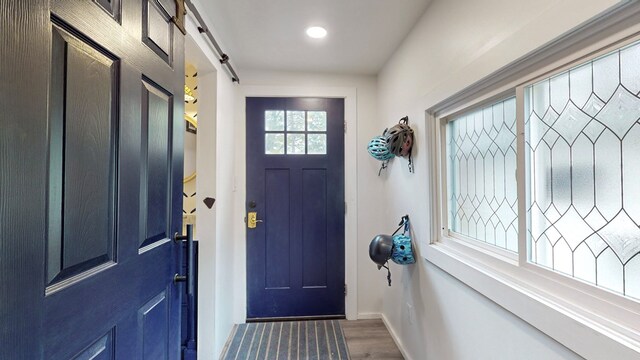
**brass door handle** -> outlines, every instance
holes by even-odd
[[[257,219],[257,212],[249,212],[247,215],[247,227],[251,229],[257,228],[256,227],[258,222],[259,223],[263,223],[264,221],[260,219]]]

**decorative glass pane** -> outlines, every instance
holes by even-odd
[[[596,261],[594,256],[586,242],[577,248],[574,252],[575,256],[574,267],[574,271],[575,277],[588,282],[595,283],[596,279]]]
[[[305,154],[305,134],[287,134],[287,154]]]
[[[636,184],[640,174],[640,108],[638,59],[631,54],[640,54],[640,44],[636,43],[598,58],[526,88],[524,100],[526,133],[528,194],[527,199],[527,236],[529,261],[614,291],[630,296],[638,297],[638,285],[625,279],[638,271],[637,260],[640,256],[640,187]]]
[[[601,99],[609,99],[620,83],[619,74],[619,57],[618,53],[616,53],[601,58],[593,62],[593,83],[594,93]]]
[[[614,253],[611,249],[607,249],[598,257],[597,264],[597,285],[623,294],[624,289],[623,285],[623,267]]]
[[[284,110],[266,110],[265,113],[265,131],[284,131]]]
[[[287,111],[287,131],[305,131],[305,111]]]
[[[620,55],[620,72],[622,85],[626,87],[630,91],[636,94],[640,93],[640,43],[636,43],[621,50]]]
[[[266,133],[265,136],[265,154],[285,154],[285,148],[284,144],[285,140],[283,133]]]
[[[515,178],[516,160],[516,126],[515,97],[456,118],[450,121],[447,126],[447,141],[449,212],[449,230],[511,251],[517,251],[517,190]]]
[[[628,263],[625,267],[625,285],[626,295],[640,300],[640,281],[637,280],[640,279],[640,256],[636,256],[635,258]]]
[[[327,125],[327,115],[325,111],[308,111],[307,114],[308,119],[307,120],[308,124],[307,125],[307,131],[326,131]]]
[[[327,145],[326,134],[307,134],[307,144],[308,154],[327,154]]]

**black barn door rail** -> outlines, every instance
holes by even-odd
[[[193,3],[189,0],[184,0],[188,8],[193,14],[198,22],[198,29],[200,33],[205,35],[209,40],[215,49],[219,57],[220,63],[225,66],[231,75],[233,82],[239,82],[239,78],[232,66],[229,62],[229,56],[222,50],[209,30],[208,26],[207,26],[199,12]]]

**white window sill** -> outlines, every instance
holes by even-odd
[[[424,248],[423,255],[427,260],[565,346],[586,359],[640,359],[640,303],[627,299],[614,303],[608,300],[620,297],[571,279],[559,279],[556,274],[548,275],[542,270],[532,265],[518,266],[516,262],[498,258],[481,249],[445,237],[442,241]]]

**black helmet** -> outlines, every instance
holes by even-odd
[[[413,173],[412,150],[414,142],[414,133],[408,124],[408,117],[406,116],[399,120],[398,124],[387,130],[384,135],[386,141],[386,145],[390,153],[402,157],[407,157],[409,161],[409,171]]]
[[[405,117],[400,120],[398,124],[394,126],[385,133],[385,138],[387,147],[390,153],[394,154],[394,155],[403,157],[410,156],[413,143],[413,131],[408,124],[408,117]]]
[[[381,234],[375,236],[371,242],[369,250],[370,257],[374,263],[376,263],[379,269],[383,267],[387,262],[391,258],[393,250],[393,238],[389,235],[385,235]]]

